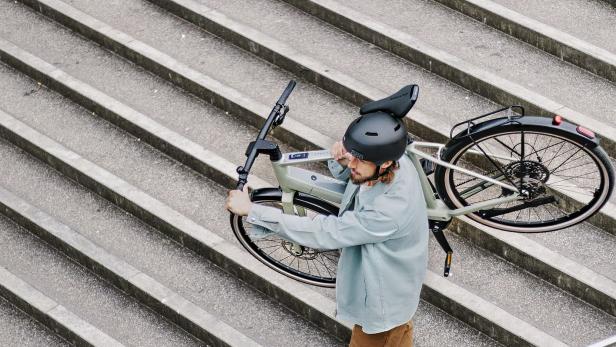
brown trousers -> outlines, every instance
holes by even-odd
[[[354,325],[350,342],[349,347],[413,347],[413,325],[411,320],[409,322],[393,328],[390,330],[374,334],[367,334],[363,332],[361,326]]]

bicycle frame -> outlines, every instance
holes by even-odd
[[[449,221],[452,217],[471,213],[482,209],[486,209],[507,202],[517,200],[520,194],[518,188],[467,169],[443,161],[417,148],[419,147],[438,148],[437,157],[444,146],[443,144],[427,142],[413,142],[406,147],[406,153],[413,163],[419,176],[427,207],[429,219],[439,221]],[[272,161],[272,165],[283,194],[282,205],[285,213],[293,213],[293,196],[296,191],[302,192],[333,203],[340,204],[346,186],[346,182],[293,166],[307,163],[325,161],[333,159],[328,150],[283,153],[281,160]],[[511,195],[484,201],[453,210],[449,208],[440,200],[436,198],[429,181],[419,161],[420,157],[435,163],[464,173],[478,178],[491,184],[496,184],[512,191]]]

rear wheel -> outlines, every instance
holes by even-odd
[[[231,226],[240,243],[254,256],[269,267],[285,275],[301,282],[324,287],[335,287],[337,266],[340,254],[340,250],[321,250],[299,245],[284,239],[273,233],[265,235],[256,230],[253,225],[247,222],[245,217],[240,217],[234,214],[231,217]],[[321,206],[317,204],[295,199],[293,207],[295,215],[313,217],[318,214],[329,215],[335,212],[328,206]],[[282,210],[281,198],[269,196],[252,198],[254,203],[272,207]]]
[[[609,200],[614,184],[614,170],[605,152],[598,146],[591,149],[574,136],[569,136],[547,126],[521,127],[517,125],[505,125],[473,135],[474,143],[470,138],[454,143],[443,152],[440,159],[514,186],[523,193],[518,199],[467,215],[482,224],[508,231],[523,232],[543,232],[561,229],[581,222],[593,215]],[[450,208],[455,209],[488,200],[511,195],[511,191],[459,171],[439,166],[435,173],[435,183],[440,197]]]

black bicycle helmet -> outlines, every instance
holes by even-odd
[[[375,163],[378,167],[388,160],[397,161],[403,155],[407,145],[408,137],[406,128],[402,120],[393,117],[386,113],[378,111],[364,115],[351,123],[347,129],[343,138],[343,144],[346,150],[359,159],[369,161]]]
[[[404,154],[408,141],[407,130],[402,119],[412,107],[418,98],[418,85],[408,85],[389,97],[379,100],[370,102],[362,106],[360,110],[361,117],[352,122],[347,129],[343,138],[343,144],[346,150],[359,159],[374,162],[378,167],[388,160],[397,161]]]

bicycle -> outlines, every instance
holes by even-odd
[[[614,168],[595,135],[589,130],[566,121],[559,116],[550,118],[525,115],[524,107],[510,106],[455,124],[450,131],[449,141],[445,144],[409,140],[406,153],[418,172],[428,211],[430,229],[446,253],[444,276],[449,276],[453,252],[442,231],[455,216],[465,215],[483,225],[513,232],[548,232],[568,227],[581,222],[592,216],[608,201],[614,187]],[[305,151],[282,154],[276,143],[265,139],[271,128],[281,125],[289,109],[285,103],[297,82],[291,81],[280,97],[254,141],[247,148],[245,165],[237,168],[239,176],[237,189],[242,190],[254,161],[259,154],[268,154],[280,187],[259,189],[251,192],[251,202],[281,208],[284,213],[305,216],[338,214],[338,206],[348,183],[294,166],[333,159],[328,150]],[[231,214],[231,226],[240,243],[254,256],[268,266],[285,275],[305,283],[326,287],[334,287],[339,251],[313,249],[282,239],[273,233],[265,236],[251,233],[250,225],[244,218]],[[419,89],[417,85],[409,85],[389,97],[367,103],[361,107],[360,114],[381,111],[400,118],[404,117],[417,101]],[[437,153],[431,154],[419,148],[431,149]],[[489,118],[505,111],[505,116]]]

